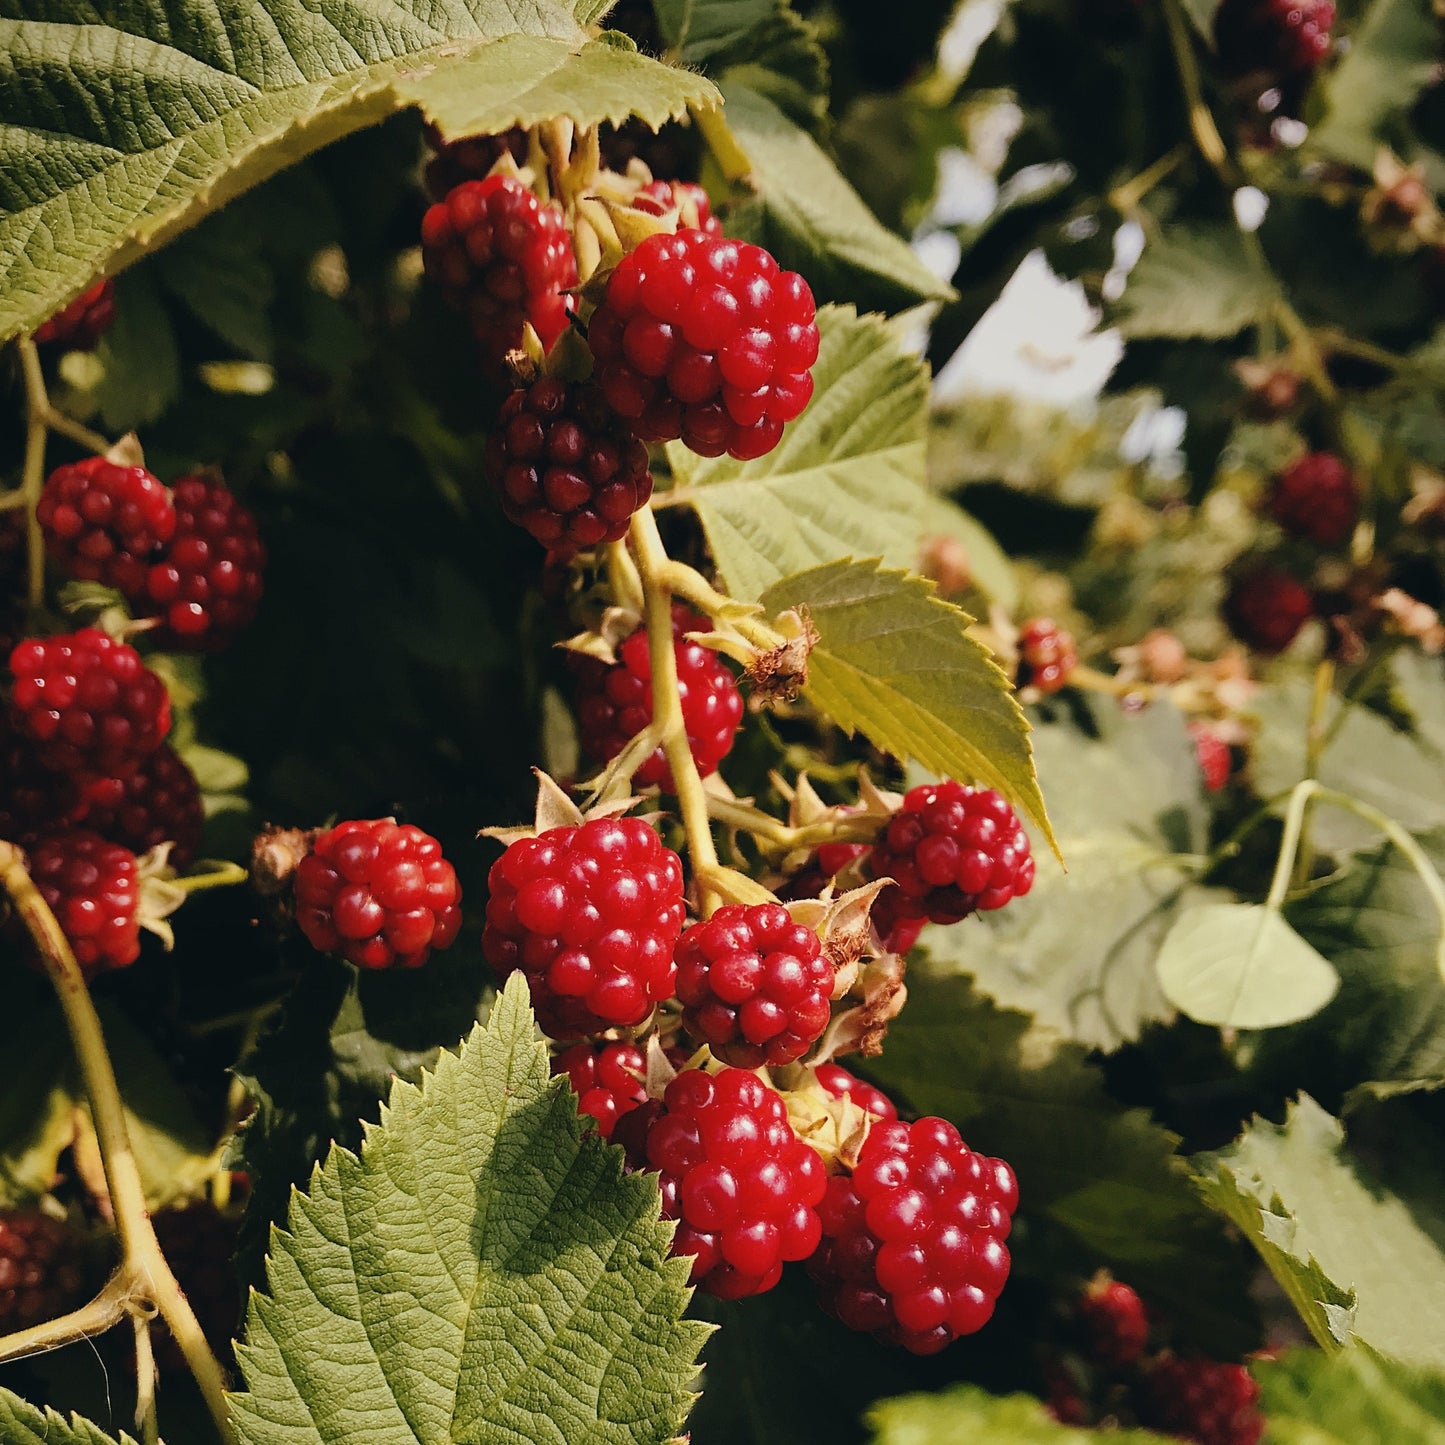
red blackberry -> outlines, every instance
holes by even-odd
[[[114,283],[108,278],[103,278],[37,328],[33,339],[40,345],[54,345],[67,350],[92,350],[113,321],[115,312]]]
[[[461,924],[461,893],[453,867],[443,856],[438,841],[413,825],[399,825],[392,819],[344,821],[320,835],[295,874],[296,923],[317,951],[339,954],[360,969],[415,968],[426,962],[432,951],[450,947]]]
[[[874,900],[870,914],[870,923],[878,939],[888,952],[901,955],[908,953],[917,942],[924,926],[929,920],[928,914],[917,912],[917,902],[903,893],[899,888],[891,887],[883,890]]]
[[[683,1025],[694,1039],[708,1044],[716,1058],[745,1069],[787,1064],[801,1057],[821,1036],[829,1021],[834,972],[814,931],[794,921],[781,904],[725,905],[709,918],[690,926],[681,936],[675,954],[677,968],[676,993],[684,1008]]]
[[[10,654],[9,665],[13,677],[12,714],[17,730],[37,744],[37,757],[43,765],[87,779],[128,777],[161,745],[171,725],[170,699],[160,678],[148,669],[135,649],[92,627],[74,633],[21,641]]]
[[[710,237],[722,238],[721,223],[712,215],[709,197],[703,187],[693,182],[653,180],[641,188],[632,201],[633,208],[660,217],[675,208],[680,214],[679,227],[698,229]]]
[[[263,591],[266,550],[258,534],[255,517],[217,477],[188,476],[176,481],[172,493],[178,519],[174,537],[164,557],[149,568],[138,607],[147,614],[161,618],[163,625],[156,634],[164,645],[187,650],[217,650],[230,644],[254,619]]]
[[[503,155],[509,155],[519,165],[526,162],[528,145],[527,133],[524,129],[514,128],[500,134],[466,137],[447,143],[433,125],[425,127],[426,144],[435,152],[424,168],[423,179],[425,190],[432,201],[441,201],[457,186],[466,181],[485,179]]]
[[[1358,520],[1359,502],[1357,483],[1353,473],[1343,460],[1331,453],[1322,452],[1306,455],[1276,476],[1267,500],[1268,512],[1288,533],[1326,548],[1339,546],[1349,538]]]
[[[708,621],[676,603],[673,608],[674,647],[682,712],[690,749],[701,776],[713,774],[730,750],[742,719],[743,701],[734,676],[718,654],[696,642],[685,641],[684,633],[710,631]],[[606,763],[653,720],[651,663],[646,632],[640,629],[625,639],[617,650],[618,662],[610,666],[593,659],[579,659],[577,708],[582,745],[590,755]],[[636,785],[672,788],[671,772],[660,746],[645,760],[635,774]]]
[[[596,378],[613,408],[647,441],[678,439],[703,456],[760,457],[778,445],[783,425],[803,411],[813,392],[811,370],[820,346],[812,294],[801,275],[780,271],[774,258],[760,247],[691,229],[649,237],[618,265],[589,327],[589,341],[596,363]]]
[[[1225,619],[1237,639],[1264,655],[1276,655],[1289,647],[1315,609],[1310,590],[1288,573],[1267,563],[1259,563],[1236,575],[1224,604]]]
[[[82,1302],[86,1287],[83,1239],[73,1228],[36,1210],[13,1209],[0,1211],[0,1333],[7,1334],[58,1317]]]
[[[486,454],[488,475],[498,494],[504,513],[559,557],[623,537],[633,514],[648,502],[653,487],[646,448],[611,411],[597,386],[544,376],[507,397]]]
[[[84,810],[81,790],[71,776],[44,767],[39,763],[35,744],[29,739],[6,729],[0,718],[0,839],[28,846],[44,834],[57,831],[78,820]]]
[[[1336,8],[1332,0],[1223,0],[1215,19],[1215,34],[1218,53],[1225,68],[1236,73],[1271,71],[1286,80],[1305,80],[1329,55]]]
[[[1056,693],[1066,685],[1078,659],[1073,637],[1047,618],[1035,618],[1025,623],[1017,639],[1019,658],[1017,673],[1017,687],[1031,686],[1046,694]]]
[[[151,1216],[160,1249],[192,1308],[211,1349],[228,1366],[234,1358],[233,1337],[241,1318],[244,1297],[232,1263],[239,1235],[238,1221],[220,1213],[209,1201],[195,1201],[183,1206],[161,1210]],[[186,1368],[183,1353],[162,1322],[152,1327],[157,1361],[163,1369],[179,1371]]]
[[[763,1293],[778,1284],[784,1262],[808,1258],[817,1247],[821,1232],[817,1208],[825,1193],[826,1173],[820,1156],[793,1132],[782,1097],[749,1070],[725,1068],[715,1075],[696,1069],[682,1071],[666,1088],[661,1112],[652,1118],[645,1137],[645,1166],[660,1171],[663,1217],[679,1221],[671,1246],[672,1254],[693,1257],[691,1283],[722,1299],[734,1299]]]
[[[83,828],[48,835],[27,849],[27,866],[33,881],[58,921],[86,978],[133,964],[140,954],[139,919],[140,884],[136,856],[127,849]]]
[[[1195,720],[1188,725],[1188,732],[1194,744],[1197,759],[1205,789],[1210,792],[1220,792],[1228,782],[1233,766],[1232,752],[1228,743],[1207,723]]]
[[[1256,1445],[1263,1435],[1265,1420],[1258,1407],[1259,1387],[1244,1365],[1165,1355],[1156,1361],[1145,1376],[1139,1413],[1143,1424],[1201,1445]]]
[[[815,1074],[819,1083],[836,1098],[848,1097],[866,1111],[880,1119],[897,1120],[897,1109],[890,1099],[872,1084],[858,1078],[835,1062],[816,1065]]]
[[[852,1172],[832,1176],[820,1212],[824,1240],[808,1265],[824,1308],[845,1325],[919,1354],[931,1354],[986,1324],[1009,1274],[1010,1258],[1005,1243],[1017,1203],[1017,1183],[1007,1163],[970,1152],[951,1123],[927,1117],[912,1124],[884,1121],[870,1130]]]
[[[545,204],[517,180],[499,175],[460,184],[424,214],[421,233],[426,270],[454,306],[466,313],[492,372],[501,374],[507,352],[521,345],[524,323],[531,322],[545,349],[550,349],[567,325],[569,301],[564,292],[578,283],[576,260],[561,211]]]
[[[86,825],[111,841],[119,843],[140,855],[168,840],[174,844],[169,857],[172,866],[183,868],[193,861],[200,845],[205,809],[194,773],[168,743],[161,746],[128,779],[108,783],[101,801],[92,802],[85,815]]]
[[[143,590],[150,561],[175,535],[178,515],[163,484],[142,466],[124,466],[97,455],[56,469],[46,481],[36,510],[49,553],[70,576],[112,586],[131,599]]]
[[[618,1119],[643,1104],[647,1098],[644,1083],[646,1063],[643,1051],[635,1044],[623,1042],[583,1043],[567,1049],[552,1060],[553,1075],[566,1075],[578,1099],[578,1111],[593,1118],[601,1138],[610,1139]]]
[[[684,922],[682,862],[649,825],[638,818],[593,819],[580,825],[556,828],[511,844],[490,870],[483,951],[500,979],[519,969],[526,973],[540,1027],[553,1038],[572,1038],[641,1022],[658,1002],[672,996],[676,971],[672,954]]]
[[[1128,1285],[1102,1277],[1090,1283],[1078,1302],[1076,1311],[1083,1330],[1085,1347],[1090,1357],[1109,1369],[1118,1370],[1133,1364],[1143,1355],[1148,1342],[1149,1320],[1144,1304],[1137,1293]]]
[[[884,891],[875,904],[875,926],[885,938],[910,919],[952,924],[977,910],[994,910],[1030,890],[1036,872],[1028,837],[1012,808],[997,792],[946,780],[912,788],[876,843],[866,865],[873,879],[891,878],[897,887]]]

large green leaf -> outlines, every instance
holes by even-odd
[[[400,1081],[358,1156],[337,1147],[290,1209],[286,1231],[274,1234],[266,1295],[253,1295],[241,1363],[250,1390],[231,1401],[244,1445],[314,1442],[482,1440],[520,1445],[667,1441],[681,1426],[706,1325],[685,1321],[687,1263],[666,1257],[670,1228],[661,1222],[655,1182],[622,1172],[622,1154],[582,1128],[565,1082],[551,1079],[519,974],[457,1055],[445,1054],[420,1088]]]
[[[1237,230],[1220,225],[1201,225],[1190,227],[1174,226],[1152,237],[1131,274],[1119,306],[1118,325],[1127,337],[1179,337],[1226,338],[1270,315],[1278,296],[1272,279],[1252,261]]]
[[[1345,1344],[1352,1336],[1407,1362],[1445,1367],[1445,1221],[1438,1216],[1439,1186],[1427,1202],[1416,1195],[1407,1200],[1371,1174],[1347,1153],[1342,1126],[1307,1095],[1300,1095],[1282,1127],[1258,1118],[1230,1148],[1195,1159],[1203,1196],[1246,1233],[1321,1343]]]
[[[683,59],[692,64],[702,64],[719,51],[734,45],[749,32],[772,17],[779,8],[778,0],[655,0],[654,6],[660,31],[668,46],[679,51]]]
[[[974,1385],[958,1385],[942,1393],[912,1395],[882,1402],[869,1411],[873,1445],[1030,1445],[1083,1445],[1106,1438],[1110,1445],[1165,1445],[1166,1437],[1139,1429],[1111,1430],[1102,1436],[1100,1432],[1063,1425],[1052,1417],[1041,1400],[1029,1395],[994,1396]]]
[[[916,562],[923,519],[928,383],[927,367],[904,353],[878,317],[859,317],[851,308],[826,307],[818,314],[822,345],[814,371],[815,394],[800,418],[786,428],[780,445],[766,456],[749,462],[702,458],[674,442],[667,451],[677,485],[697,511],[731,596],[751,602],[783,577],[847,555],[880,556],[889,566],[908,567]]]
[[[48,1407],[43,1410],[36,1408],[7,1389],[0,1387],[0,1439],[7,1445],[137,1445],[132,1437],[124,1432],[118,1437],[112,1437],[90,1422],[74,1415],[68,1419]]]
[[[789,577],[770,588],[761,599],[767,612],[806,607],[819,639],[810,656],[805,691],[812,701],[846,731],[864,733],[875,745],[902,758],[911,758],[936,773],[996,788],[1023,810],[1053,842],[1033,765],[1028,726],[1008,679],[985,648],[966,634],[969,616],[935,596],[931,584],[915,576],[881,569],[874,561],[839,561]]]
[[[1331,1355],[1308,1349],[1295,1349],[1276,1359],[1255,1361],[1250,1368],[1261,1386],[1261,1407],[1267,1422],[1265,1445],[1361,1445],[1366,1442],[1387,1442],[1391,1445],[1445,1445],[1445,1374],[1409,1366],[1360,1346]]]
[[[96,271],[115,271],[240,193],[329,141],[416,104],[448,134],[499,129],[564,113],[586,123],[638,114],[653,123],[717,96],[709,82],[608,42],[589,39],[570,10],[554,0],[400,0],[379,10],[365,0],[342,0],[322,8],[243,0],[223,6],[204,0],[175,14],[109,0],[81,12],[59,0],[39,0],[20,18],[0,19],[0,256],[0,339],[34,325],[86,286]]]

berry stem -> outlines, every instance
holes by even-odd
[[[731,129],[721,107],[689,106],[690,113],[693,120],[724,176],[730,182],[743,182],[752,174],[752,163]]]
[[[1308,807],[1313,798],[1323,790],[1314,779],[1305,779],[1292,790],[1286,812],[1280,848],[1272,881],[1264,903],[1264,908],[1277,912],[1281,909],[1287,895]]]
[[[159,1445],[158,1423],[156,1409],[156,1370],[149,1321],[141,1315],[131,1315],[134,1331],[137,1392],[135,1424],[142,1437],[143,1445]]]
[[[48,403],[45,409],[45,422],[49,429],[66,437],[96,455],[105,455],[113,445],[107,438],[62,413]]]
[[[844,818],[828,819],[798,827],[791,826],[752,805],[708,793],[707,804],[710,816],[729,827],[749,833],[768,851],[784,854],[801,849],[811,850],[829,843],[855,842],[874,843],[885,820],[862,815]]]
[[[1189,154],[1188,144],[1182,142],[1129,180],[1118,185],[1109,192],[1108,199],[1111,205],[1122,214],[1131,218],[1137,213],[1144,197],[1182,164]]]
[[[0,882],[29,933],[59,998],[86,1088],[124,1260],[121,1271],[136,1299],[152,1302],[172,1332],[205,1399],[222,1440],[230,1445],[235,1441],[226,1404],[223,1372],[194,1314],[163,1255],[154,1232],[114,1070],[98,1016],[71,947],[52,912],[30,877],[20,848],[0,840]]]
[[[665,579],[669,560],[650,505],[642,507],[633,517],[628,535],[643,589],[653,700],[653,722],[661,731],[661,744],[670,769],[694,875],[700,877],[718,869],[719,863],[708,814],[707,798],[687,737],[679,690],[672,618],[672,594]],[[710,916],[722,903],[712,887],[701,887],[700,908],[704,917]]]
[[[81,1307],[58,1317],[0,1337],[0,1363],[31,1357],[73,1342],[101,1335],[127,1316],[134,1292],[123,1269],[113,1275],[98,1295]]]
[[[1164,0],[1164,10],[1169,38],[1185,96],[1190,128],[1199,151],[1227,188],[1234,190],[1240,182],[1214,118],[1204,98],[1200,74],[1180,0]]]
[[[249,872],[236,862],[224,862],[221,867],[209,872],[176,878],[167,881],[175,888],[188,895],[197,892],[215,888],[234,886],[245,883],[249,880]]]
[[[726,615],[737,611],[737,606],[732,599],[717,590],[697,571],[684,563],[668,560],[662,570],[663,582],[671,593],[715,620],[721,619],[759,650],[770,651],[783,645],[787,640],[782,634],[755,617]]]

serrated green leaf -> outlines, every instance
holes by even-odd
[[[1270,315],[1279,297],[1273,280],[1255,264],[1236,229],[1222,225],[1179,226],[1152,236],[1130,276],[1117,310],[1117,325],[1126,337],[1179,337],[1227,338]]]
[[[676,485],[699,514],[715,560],[733,597],[751,602],[784,577],[845,555],[881,556],[888,566],[909,567],[916,563],[923,520],[928,387],[927,367],[901,350],[878,317],[859,317],[851,308],[827,307],[818,313],[822,347],[814,371],[815,394],[802,415],[786,427],[779,446],[753,462],[701,458],[676,442],[668,445]]]
[[[1345,1149],[1343,1127],[1307,1095],[1299,1096],[1282,1127],[1258,1118],[1230,1148],[1194,1159],[1202,1195],[1245,1232],[1322,1345],[1343,1344],[1353,1337],[1412,1364],[1445,1366],[1445,1223],[1437,1213],[1438,1185],[1429,1200],[1406,1199],[1369,1174]]]
[[[1215,902],[1198,905],[1182,912],[1162,944],[1156,965],[1162,991],[1174,1006],[1197,1022],[1233,1028],[1265,1029],[1291,1024],[1315,1015],[1335,996],[1340,978],[1330,963],[1299,935],[1277,909],[1249,903]]]
[[[1166,1437],[1139,1429],[1109,1430],[1103,1438],[1099,1432],[1060,1424],[1037,1397],[1026,1395],[994,1396],[975,1385],[956,1385],[943,1392],[908,1396],[878,1403],[867,1414],[873,1445],[978,1445],[985,1441],[990,1445],[1084,1445],[1106,1437],[1110,1445],[1165,1445]]]
[[[587,37],[570,10],[553,0],[399,0],[381,15],[355,0],[320,9],[275,7],[248,0],[221,8],[202,2],[179,24],[158,12],[143,14],[112,0],[82,17],[55,0],[0,24],[5,39],[0,108],[0,255],[0,339],[33,326],[79,292],[99,270],[116,271],[242,192],[329,141],[416,104],[448,135],[460,128],[490,129],[567,114],[587,123],[637,113],[655,124],[694,102],[715,104],[717,94],[705,79]]]
[[[1251,1361],[1251,1372],[1261,1386],[1260,1406],[1266,1420],[1265,1445],[1363,1445],[1363,1441],[1392,1445],[1445,1445],[1445,1376],[1436,1371],[1407,1366],[1362,1346],[1330,1355],[1307,1349],[1291,1350],[1280,1358]]]
[[[655,1180],[621,1173],[621,1153],[581,1127],[566,1082],[553,1079],[518,975],[457,1055],[445,1054],[420,1088],[400,1081],[358,1157],[338,1147],[291,1206],[286,1231],[274,1235],[266,1295],[253,1295],[240,1360],[249,1388],[231,1401],[242,1445],[370,1439],[442,1442],[481,1440],[527,1445],[667,1441],[683,1422],[705,1325],[681,1319],[688,1298],[686,1261],[669,1258]]]
[[[6,1445],[137,1445],[133,1438],[125,1432],[114,1438],[89,1421],[73,1414],[68,1419],[49,1407],[42,1411],[5,1388],[0,1387],[0,1437]]]
[[[820,638],[809,657],[805,694],[848,733],[861,732],[875,745],[902,758],[912,758],[932,772],[996,788],[1037,825],[1052,846],[1054,839],[1034,770],[1028,725],[1008,679],[986,649],[965,633],[971,618],[935,595],[931,584],[916,576],[885,570],[875,561],[839,561],[786,578],[765,592],[760,600],[768,613],[805,607]]]
[[[750,160],[757,195],[728,211],[729,232],[769,248],[783,265],[803,274],[820,300],[852,301],[865,308],[900,310],[924,299],[950,300],[955,294],[949,285],[932,274],[900,237],[885,229],[811,136],[767,99],[748,86],[725,78],[722,84],[728,123]]]

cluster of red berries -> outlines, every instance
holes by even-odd
[[[1078,661],[1076,646],[1072,635],[1047,618],[1034,618],[1024,624],[1017,639],[1018,662],[1016,683],[1019,688],[1031,687],[1044,694],[1056,693],[1066,685]]]
[[[1337,15],[1334,0],[1223,0],[1215,16],[1216,46],[1224,67],[1237,73],[1265,73],[1286,82],[1308,78],[1324,61],[1331,51],[1331,32]]]
[[[0,1210],[0,1333],[8,1334],[56,1317],[81,1303],[86,1291],[87,1275],[84,1241],[79,1232],[39,1210]]]

